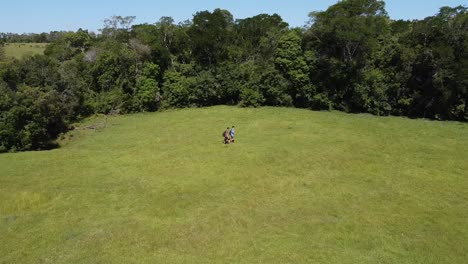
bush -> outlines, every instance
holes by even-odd
[[[311,108],[317,110],[332,110],[333,106],[333,102],[329,99],[327,95],[323,93],[320,93],[313,96],[311,103]]]
[[[193,78],[188,78],[175,71],[171,70],[170,71],[166,71],[164,79],[164,83],[162,87],[163,97],[163,107],[185,107],[189,106],[190,100],[190,96],[191,94],[189,88],[193,82]]]
[[[262,105],[265,100],[263,96],[258,90],[250,88],[246,88],[241,91],[240,100],[241,98],[240,105],[240,106],[245,107],[258,107]]]
[[[12,151],[16,151],[51,148],[54,139],[61,133],[67,130],[67,124],[65,121],[66,116],[63,113],[64,107],[57,92],[50,87],[31,87],[22,85],[14,95],[15,104],[7,111],[0,112],[0,146],[2,146],[2,151],[8,150]]]

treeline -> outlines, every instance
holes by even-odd
[[[25,33],[21,34],[8,32],[9,33],[6,33],[0,32],[0,44],[9,43],[49,43],[54,41],[62,37],[68,32],[65,31],[52,31],[48,33],[45,32],[41,33]]]
[[[43,55],[2,62],[0,68],[0,151],[12,151],[48,148],[54,138],[68,129],[71,123],[94,113],[157,111],[161,108],[203,106],[222,104],[249,106],[287,106],[321,110],[335,109],[348,112],[364,112],[380,115],[397,115],[445,120],[467,121],[468,47],[468,16],[466,7],[443,7],[438,14],[419,21],[393,21],[386,14],[384,1],[372,0],[343,0],[322,12],[311,12],[309,24],[303,28],[290,28],[280,16],[263,14],[248,18],[235,20],[229,11],[220,9],[196,13],[191,20],[177,24],[169,17],[163,17],[155,24],[132,25],[134,17],[115,16],[106,20],[100,34],[92,34],[85,30],[66,33],[48,45]]]

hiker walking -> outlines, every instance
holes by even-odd
[[[230,140],[229,131],[230,133],[229,128],[228,126],[227,129],[223,132],[222,136],[223,134],[224,140],[224,144],[229,144],[230,142]]]
[[[234,126],[233,125],[229,132],[230,139],[230,143],[234,143],[235,142],[234,138],[235,132]]]

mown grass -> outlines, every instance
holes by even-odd
[[[25,56],[30,56],[38,54],[43,54],[46,47],[47,43],[6,43],[4,47],[6,57],[13,58],[21,59]]]
[[[468,124],[431,121],[278,108],[247,109],[220,106],[210,108],[177,110],[158,113],[121,116],[109,119],[107,128],[96,130],[78,130],[66,135],[62,142],[63,147],[52,151],[0,154],[0,263],[466,263],[468,259]],[[237,128],[237,144],[222,145],[221,131],[232,124]]]

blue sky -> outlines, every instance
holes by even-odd
[[[303,26],[308,19],[308,12],[324,10],[329,6],[337,2],[337,0],[205,0],[182,1],[168,0],[163,1],[155,0],[76,0],[72,1],[64,0],[15,0],[13,1],[5,1],[1,4],[0,15],[0,32],[14,32],[18,33],[31,32],[41,32],[55,30],[75,30],[81,27],[94,31],[101,28],[104,19],[113,15],[133,15],[137,17],[136,23],[154,23],[162,16],[171,16],[178,22],[192,18],[192,15],[198,11],[220,8],[227,9],[237,18],[243,18],[252,16],[262,13],[277,13],[292,26]],[[468,0],[386,0],[386,8],[391,18],[398,19],[420,19],[436,13],[441,6],[468,5]]]

